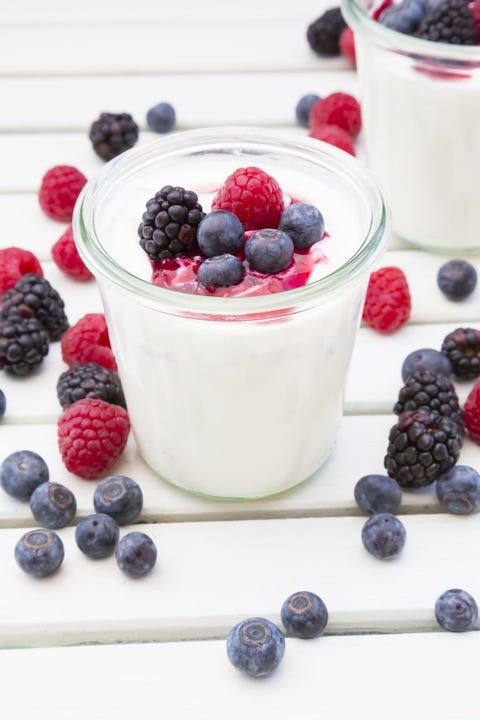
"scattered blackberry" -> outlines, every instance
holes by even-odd
[[[428,485],[432,483],[457,462],[463,440],[463,435],[454,421],[449,418],[440,416],[436,417],[427,412],[423,411],[405,411],[399,416],[398,421],[391,429],[389,435],[389,442],[384,462],[388,475],[396,480],[401,487],[411,489]]]
[[[97,155],[106,161],[110,160],[125,151],[133,147],[137,141],[139,132],[138,126],[129,113],[114,113],[104,112],[92,123],[89,134],[89,138]]]
[[[4,318],[13,313],[23,318],[36,318],[45,327],[51,341],[59,340],[65,331],[69,327],[64,308],[64,302],[58,293],[46,279],[34,273],[27,273],[20,278],[12,289],[6,291],[2,296],[0,302],[1,313]]]
[[[15,375],[23,376],[27,375],[37,367],[48,353],[49,346],[48,341],[48,334],[43,325],[35,317],[23,318],[16,315],[0,319],[0,367]]]
[[[473,15],[465,0],[446,0],[426,13],[417,30],[416,36],[422,39],[438,42],[461,45],[477,45],[477,32],[474,21]]]
[[[117,373],[93,362],[91,363],[80,363],[72,366],[60,375],[56,385],[58,399],[63,410],[78,400],[85,398],[96,398],[125,408],[126,406],[120,379]]]
[[[473,379],[480,376],[480,330],[469,328],[457,328],[445,337],[442,344],[441,350],[450,360],[453,370],[454,375],[460,379]]]
[[[457,423],[460,429],[463,428],[463,413],[460,407],[458,396],[451,381],[445,375],[437,374],[427,370],[415,372],[409,376],[404,386],[400,389],[398,399],[393,409],[394,413],[398,415],[405,411],[425,410],[436,417],[441,416],[449,417]]]
[[[313,51],[320,55],[335,56],[340,54],[339,40],[342,32],[345,28],[346,24],[343,18],[340,7],[336,7],[326,11],[318,18],[308,26],[307,33],[307,39],[309,44]]]
[[[188,254],[196,248],[197,227],[205,215],[195,192],[183,188],[167,185],[157,192],[154,198],[149,199],[138,230],[141,246],[153,261],[170,258]]]

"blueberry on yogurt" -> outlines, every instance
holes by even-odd
[[[226,253],[235,255],[241,250],[244,240],[244,228],[238,217],[230,211],[220,209],[209,212],[201,221],[197,230],[197,241],[202,254],[206,257],[212,257]]]
[[[245,244],[245,256],[251,268],[259,272],[272,274],[278,273],[287,268],[292,259],[294,250],[294,245],[292,240],[289,235],[280,230],[267,228],[256,232],[249,237]]]
[[[322,599],[314,593],[307,591],[301,591],[293,594],[288,597],[283,604],[281,610],[281,620],[288,634],[293,637],[302,638],[312,638],[317,637],[323,633],[328,621],[328,610]]]
[[[227,638],[227,654],[230,661],[236,668],[253,677],[258,677],[268,675],[278,666],[285,652],[285,642],[284,635],[276,625],[267,619],[260,617],[252,617],[244,620],[233,627]]]
[[[323,238],[325,223],[322,213],[315,206],[305,203],[292,203],[283,211],[278,228],[288,234],[292,240],[296,249],[307,250],[314,244]]]
[[[49,470],[47,465],[43,458],[35,452],[27,450],[22,450],[11,453],[2,463],[0,467],[0,483],[3,489],[10,495],[18,499],[24,500],[29,499],[34,490],[41,484],[47,482],[49,478]]]
[[[237,285],[243,280],[245,273],[245,269],[240,259],[228,253],[208,258],[201,263],[198,269],[197,278],[200,283],[208,287],[228,287]]]
[[[478,617],[478,609],[476,601],[469,593],[464,590],[456,588],[452,588],[441,594],[436,601],[434,610],[436,619],[438,623],[443,629],[453,632],[463,632],[471,630],[475,627]]]
[[[404,0],[399,4],[393,4],[386,8],[380,15],[378,19],[381,24],[392,30],[406,34],[413,34],[417,29],[425,14],[425,4],[420,0]]]

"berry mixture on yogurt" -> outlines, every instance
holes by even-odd
[[[402,0],[398,2],[387,0],[377,6],[373,14],[373,18],[386,27],[395,31],[429,41],[460,45],[480,45],[480,0],[414,0]]]
[[[140,245],[148,256],[152,266],[152,282],[162,287],[193,294],[235,297],[269,294],[301,287],[307,283],[315,265],[327,259],[321,248],[321,241],[326,235],[323,215],[317,207],[286,197],[275,179],[256,166],[236,169],[212,195],[210,212],[205,213],[195,192],[181,187],[168,185],[162,188],[147,202],[138,231]]]

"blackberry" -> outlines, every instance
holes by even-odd
[[[425,410],[435,417],[442,416],[449,417],[459,425],[459,429],[463,429],[463,412],[459,404],[458,396],[451,381],[444,375],[425,370],[415,372],[409,376],[404,386],[400,389],[397,401],[393,409],[394,413],[399,415],[405,411]]]
[[[335,56],[340,54],[339,40],[342,32],[346,28],[346,23],[342,15],[340,7],[336,7],[326,11],[307,27],[307,40],[313,51],[320,55]]]
[[[139,130],[138,126],[129,113],[115,113],[103,112],[91,125],[89,133],[89,138],[97,155],[104,160],[108,161],[125,151],[133,147],[138,140]]]
[[[2,296],[0,302],[1,313],[2,317],[7,317],[13,314],[23,318],[36,318],[43,326],[47,330],[50,341],[58,341],[69,326],[67,317],[64,308],[64,302],[58,293],[46,279],[34,273],[27,273],[20,278],[12,289],[6,291]]]
[[[447,356],[451,363],[454,375],[460,379],[473,379],[480,376],[480,331],[472,328],[457,328],[445,337],[442,344],[441,351]]]
[[[138,230],[140,244],[152,261],[160,260],[189,254],[197,248],[196,240],[198,225],[205,215],[200,204],[196,193],[177,186],[167,185],[157,192],[154,198],[149,199]]]
[[[423,39],[438,42],[461,45],[476,45],[478,38],[473,16],[466,0],[446,0],[427,12],[419,26],[415,36]]]
[[[37,367],[48,353],[49,348],[48,339],[48,334],[43,325],[35,317],[23,318],[16,315],[4,318],[0,317],[0,367],[15,375],[23,376],[27,375]]]
[[[412,489],[429,485],[456,463],[458,459],[463,440],[463,435],[458,426],[452,419],[441,416],[437,417],[427,412],[423,411],[405,411],[399,416],[398,421],[391,429],[389,435],[389,442],[384,460],[384,465],[389,476],[394,478],[402,488]]]
[[[59,376],[56,387],[57,395],[62,409],[66,409],[70,405],[78,400],[85,398],[96,398],[126,408],[125,400],[120,379],[117,373],[96,363],[80,363],[72,366]]]

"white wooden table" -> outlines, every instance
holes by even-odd
[[[145,504],[140,526],[158,543],[158,565],[150,576],[135,582],[121,575],[113,559],[92,563],[76,549],[73,526],[59,531],[66,546],[66,559],[58,574],[39,582],[23,574],[13,560],[13,545],[32,519],[28,506],[0,493],[0,713],[5,718],[187,718],[391,718],[432,720],[477,718],[480,633],[452,634],[439,630],[432,611],[437,596],[448,587],[464,587],[480,601],[480,517],[452,517],[441,512],[433,488],[405,495],[400,514],[408,531],[407,546],[399,559],[385,564],[366,554],[359,537],[364,518],[353,501],[353,486],[364,473],[381,472],[403,358],[419,346],[439,348],[445,335],[455,327],[480,325],[480,290],[464,303],[449,303],[436,288],[436,271],[445,258],[408,249],[393,238],[383,262],[404,268],[412,290],[412,321],[393,336],[381,336],[366,328],[360,330],[345,394],[344,418],[335,452],[313,480],[274,499],[246,503],[215,502],[191,496],[160,481],[141,460],[132,440],[115,470],[135,478],[143,488]],[[217,124],[256,124],[299,135],[308,132],[295,126],[294,107],[306,92],[357,91],[356,76],[343,59],[321,60],[310,51],[305,38],[306,27],[329,5],[323,0],[225,2],[221,0],[171,2],[84,0],[80,4],[53,0],[1,0],[0,51],[0,247],[15,245],[31,249],[41,260],[47,278],[65,299],[69,322],[102,309],[95,283],[81,284],[65,278],[51,261],[50,248],[65,228],[43,216],[35,196],[43,173],[54,164],[74,164],[90,178],[102,165],[88,142],[88,127],[101,110],[131,112],[141,126],[141,144],[154,138],[145,128],[145,110],[163,99],[175,104],[179,130]],[[70,486],[77,497],[79,518],[92,512],[93,484],[67,473],[56,448],[56,421],[60,410],[54,390],[58,376],[65,369],[57,342],[37,374],[24,380],[0,375],[9,406],[0,428],[0,457],[22,448],[38,451],[49,464],[52,479]],[[253,680],[239,674],[226,659],[225,637],[234,623],[250,615],[263,615],[278,623],[282,600],[298,588],[318,592],[329,607],[330,621],[325,636],[312,642],[289,639],[281,666],[269,678]],[[480,448],[467,439],[459,462],[480,468]],[[462,401],[473,383],[456,384]]]

